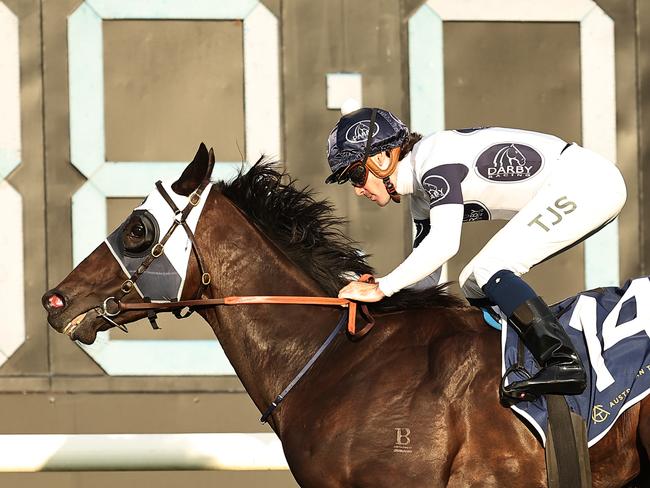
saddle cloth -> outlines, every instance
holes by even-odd
[[[586,421],[589,448],[603,438],[623,412],[637,403],[650,393],[650,277],[645,277],[627,281],[622,288],[608,287],[587,291],[558,303],[551,307],[571,339],[587,370],[587,388],[582,395],[565,397],[570,408]],[[510,407],[529,422],[545,444],[546,440],[547,415],[546,402],[543,397],[533,402],[521,402]],[[518,337],[511,327],[506,327],[506,318],[502,316],[502,374],[517,361]],[[533,375],[539,369],[531,354],[526,349],[523,362],[524,367]],[[515,381],[519,375],[511,372],[509,382]]]

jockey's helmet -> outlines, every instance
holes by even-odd
[[[327,157],[332,174],[326,179],[326,183],[342,183],[346,181],[345,172],[353,163],[360,162],[365,165],[369,162],[364,159],[388,150],[399,148],[409,135],[409,130],[403,122],[389,111],[377,108],[368,108],[364,107],[341,117],[329,136]],[[387,177],[386,170],[382,171],[373,164],[368,164],[368,168],[378,177],[383,178]],[[369,129],[374,112],[374,127],[371,135]],[[390,172],[394,171],[394,165],[391,165]]]

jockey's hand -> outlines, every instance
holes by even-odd
[[[339,291],[338,297],[363,302],[377,302],[384,298],[384,294],[379,288],[378,284],[373,282],[373,283],[357,281],[353,281],[349,283]]]

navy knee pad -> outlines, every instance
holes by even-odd
[[[482,288],[488,297],[494,304],[498,305],[502,312],[508,317],[523,303],[528,300],[537,296],[533,289],[519,277],[509,270],[500,270],[491,277],[490,279]]]

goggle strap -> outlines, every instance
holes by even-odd
[[[374,128],[376,119],[377,109],[373,107],[370,120],[368,136],[363,158],[362,163],[364,167],[369,156],[370,155],[371,147],[374,137]]]

